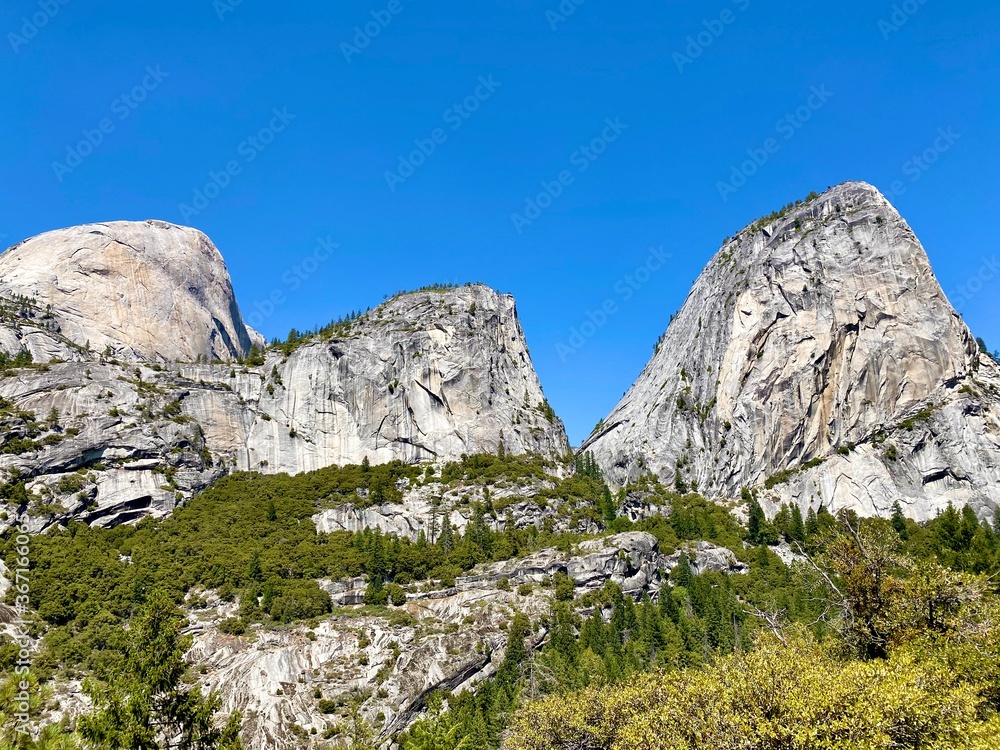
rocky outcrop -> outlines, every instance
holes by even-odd
[[[456,484],[429,481],[411,487],[406,480],[401,480],[402,502],[369,506],[362,503],[343,503],[320,511],[311,518],[321,533],[344,531],[357,532],[368,528],[415,542],[422,532],[427,539],[435,539],[447,517],[455,533],[464,534],[474,513],[474,504],[487,505],[485,492],[489,492],[489,503],[495,507],[493,513],[486,515],[485,522],[494,531],[503,531],[509,519],[514,528],[521,529],[532,526],[540,530],[547,521],[553,531],[596,534],[601,530],[592,518],[574,518],[573,508],[562,498],[547,497],[541,502],[536,497],[542,490],[556,487],[554,477],[561,467],[553,466],[553,478],[509,481],[487,487],[463,482]]]
[[[648,592],[654,600],[683,551],[661,555],[654,535],[643,533],[626,533],[582,543],[573,555],[547,548],[527,558],[486,566],[456,581],[454,589],[424,591],[412,586],[406,604],[381,617],[365,609],[347,609],[310,627],[268,630],[256,628],[250,636],[231,636],[218,632],[219,621],[236,613],[237,603],[226,604],[209,594],[211,607],[191,612],[195,642],[189,656],[199,667],[205,688],[219,691],[226,711],[240,710],[244,716],[244,739],[248,750],[294,746],[297,729],[322,736],[327,730],[348,721],[353,711],[370,725],[379,742],[408,727],[424,710],[426,697],[436,689],[462,693],[495,673],[506,652],[510,619],[516,610],[543,621],[551,607],[551,590],[537,585],[522,589],[520,583],[547,583],[557,571],[569,574],[580,594],[598,589],[611,580],[636,599]],[[730,551],[702,541],[686,547],[694,573],[712,570],[739,575],[747,570]],[[530,637],[531,645],[539,645],[547,634],[542,630]],[[506,578],[514,587],[497,587],[500,578]]]
[[[472,575],[455,579],[459,591],[506,579],[515,584],[544,582],[558,573],[566,574],[583,592],[599,589],[610,581],[621,587],[624,592],[638,598],[647,593],[655,599],[668,574],[679,562],[682,555],[687,555],[693,572],[699,574],[710,571],[738,574],[746,573],[749,567],[737,560],[732,551],[704,541],[688,544],[668,555],[661,554],[656,537],[646,532],[628,532],[580,543],[572,555],[553,549],[542,550],[525,558],[497,563],[476,571]]]
[[[224,624],[239,616],[240,601],[222,601],[216,591],[194,590],[187,594],[186,607],[193,644],[187,656],[205,692],[218,692],[222,713],[241,711],[243,718],[243,741],[248,750],[299,747],[303,737],[329,738],[335,747],[349,728],[367,731],[375,746],[385,746],[395,734],[408,728],[426,710],[428,697],[435,691],[463,693],[495,674],[506,654],[510,624],[516,611],[525,613],[537,625],[525,642],[530,650],[544,644],[553,596],[553,577],[562,572],[574,582],[578,597],[614,582],[637,601],[648,594],[654,602],[683,554],[687,554],[694,574],[711,570],[736,575],[748,570],[731,551],[703,541],[684,543],[683,548],[664,555],[652,533],[629,532],[583,542],[570,552],[545,548],[525,558],[480,566],[445,589],[428,582],[408,586],[406,604],[382,609],[359,607],[366,580],[320,581],[339,605],[331,616],[290,626],[265,627],[256,623],[243,635],[232,635]],[[72,720],[90,709],[78,679],[54,681],[56,703],[46,721]],[[0,594],[11,585],[0,562]],[[6,614],[0,604],[0,625]]]
[[[492,588],[415,599],[385,617],[359,610],[349,610],[308,627],[279,630],[255,629],[249,637],[228,636],[218,631],[217,623],[226,610],[213,609],[194,614],[195,642],[189,656],[205,674],[201,681],[207,689],[220,691],[223,711],[240,710],[244,717],[243,739],[248,750],[299,746],[296,735],[304,732],[322,737],[327,731],[350,724],[352,714],[360,718],[380,740],[407,727],[425,707],[425,699],[433,690],[464,691],[493,674],[504,656],[512,607],[538,618],[548,610],[548,598],[539,591],[525,596]]]
[[[244,325],[221,254],[206,236],[196,230],[161,222],[150,221],[92,224],[49,232],[22,242],[0,255],[0,295],[26,297],[45,310],[49,326],[77,345],[99,352],[108,350],[119,357],[142,358],[160,361],[233,360],[247,356],[253,342],[252,334]]]
[[[947,300],[913,231],[881,194],[867,183],[847,183],[755,224],[726,241],[695,284],[638,380],[581,449],[592,452],[611,481],[621,486],[650,470],[665,481],[721,498],[739,497],[742,487],[760,488],[762,500],[772,510],[783,502],[830,509],[851,508],[863,514],[885,514],[898,499],[912,518],[928,519],[949,502],[971,505],[985,517],[1000,503],[1000,372],[992,361],[978,353],[974,338]]]
[[[399,294],[358,319],[242,362],[220,362],[248,355],[257,335],[243,325],[221,257],[205,236],[195,231],[157,222],[89,225],[50,233],[23,242],[0,257],[0,497],[21,497],[11,487],[23,483],[31,500],[0,521],[0,528],[20,515],[37,531],[72,516],[103,525],[169,513],[177,503],[232,470],[299,473],[339,463],[448,461],[479,452],[537,452],[553,458],[570,452],[563,425],[549,408],[532,365],[513,299],[481,285]]]
[[[440,291],[425,291],[399,295],[353,322],[333,338],[310,341],[286,356],[272,352],[259,377],[236,377],[233,393],[250,407],[250,412],[230,409],[233,420],[213,419],[213,433],[230,442],[241,468],[295,472],[368,459],[372,462],[450,460],[464,453],[496,452],[501,444],[512,453],[537,452],[548,456],[564,455],[570,451],[563,426],[548,405],[534,370],[512,297],[479,284]],[[190,371],[190,377],[211,378],[213,373]],[[207,403],[206,408],[218,412],[219,408]]]

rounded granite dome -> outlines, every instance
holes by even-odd
[[[14,246],[0,256],[0,294],[33,297],[39,306],[48,306],[61,334],[78,344],[99,352],[109,348],[118,356],[168,361],[229,360],[246,356],[252,344],[250,330],[244,325],[223,258],[211,241],[200,231],[159,221],[121,222],[83,225],[44,233]]]

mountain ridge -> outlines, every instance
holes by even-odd
[[[366,313],[285,345],[268,347],[249,330],[236,334],[243,322],[221,254],[201,232],[159,222],[90,225],[39,235],[0,257],[0,351],[4,351],[0,395],[10,412],[0,444],[0,483],[8,494],[29,499],[19,511],[37,531],[72,517],[104,525],[169,513],[177,504],[232,470],[299,473],[334,465],[392,462],[447,462],[466,454],[505,451],[563,458],[570,450],[563,426],[548,404],[532,364],[514,299],[480,284],[397,295]],[[170,250],[179,251],[162,274],[144,267]],[[211,278],[196,285],[200,256],[207,261]],[[155,284],[168,282],[181,293],[153,295]],[[130,321],[136,307],[153,296],[153,308]]]
[[[620,487],[648,469],[676,487],[692,487],[719,498],[738,498],[744,488],[774,490],[783,474],[813,468],[813,481],[791,491],[787,486],[773,493],[772,509],[785,502],[836,509],[848,507],[870,515],[888,513],[897,493],[911,514],[925,518],[951,500],[959,505],[970,500],[985,515],[1000,501],[1000,473],[990,453],[1000,449],[1000,424],[994,402],[995,363],[981,360],[974,337],[947,300],[912,229],[874,186],[850,181],[751,224],[725,242],[705,268],[638,379],[580,450],[593,452],[609,479]],[[957,391],[978,373],[984,381],[986,415],[973,441],[985,453],[971,465],[963,459],[962,414],[941,409],[934,418],[947,420],[938,429],[952,432],[934,460],[918,449],[897,463],[868,449],[858,485],[870,480],[878,489],[842,486],[848,470],[819,470],[809,462],[848,457],[857,445],[925,410],[932,399],[955,401],[946,391]],[[920,481],[955,465],[963,467],[942,480]],[[954,487],[968,476],[979,476],[973,487]],[[906,477],[900,470],[912,457],[914,464]],[[938,481],[945,485],[920,489]]]

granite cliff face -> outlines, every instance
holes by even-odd
[[[985,515],[1000,503],[1000,368],[979,353],[973,337],[944,295],[912,230],[882,195],[867,183],[847,183],[749,227],[725,243],[695,284],[638,380],[581,449],[592,452],[611,480],[622,486],[646,470],[679,487],[693,487],[713,497],[739,497],[742,487],[762,488],[761,499],[773,509],[783,502],[831,509],[852,508],[863,514],[886,514],[897,499],[914,518],[928,519],[949,502],[971,505]]]
[[[157,222],[92,225],[45,234],[16,246],[0,257],[0,496],[11,502],[22,485],[31,501],[17,509],[38,530],[71,516],[102,525],[169,513],[177,502],[233,470],[294,473],[345,463],[454,460],[464,453],[507,451],[565,456],[569,450],[563,426],[548,407],[530,359],[513,299],[481,285],[400,295],[333,332],[241,362],[260,338],[243,324],[221,256],[207,238],[195,231]]]
[[[46,310],[49,327],[76,344],[100,352],[107,350],[120,358],[142,358],[156,361],[235,360],[248,355],[254,336],[244,325],[221,254],[206,236],[196,230],[156,221],[92,224],[49,232],[22,242],[0,255],[0,296],[26,296]]]
[[[239,418],[230,421],[212,420],[219,442],[230,440],[242,468],[295,472],[368,459],[373,462],[450,460],[464,453],[496,452],[501,444],[513,453],[538,452],[547,455],[565,455],[569,449],[562,424],[548,406],[530,359],[513,298],[479,284],[442,291],[425,291],[398,296],[356,320],[339,337],[307,343],[287,356],[272,353],[263,369],[266,378],[237,376],[232,391],[254,411],[255,421],[246,422],[246,411],[222,410]],[[212,402],[217,393],[210,391],[200,394]]]

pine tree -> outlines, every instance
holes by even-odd
[[[428,527],[429,542],[432,544],[436,544],[438,537],[438,509],[440,501],[435,499],[432,503],[431,512]]]
[[[791,511],[791,519],[789,529],[789,534],[790,540],[794,541],[803,542],[806,536],[805,527],[800,509],[797,505],[793,505]]]
[[[448,515],[445,515],[442,522],[440,546],[445,553],[449,553],[454,550],[454,535],[452,526]]]
[[[259,582],[263,580],[263,574],[261,564],[261,558],[259,552],[255,551],[251,559],[247,572],[247,580],[252,581]]]
[[[755,544],[763,544],[767,525],[767,520],[763,510],[756,498],[752,497],[750,499],[748,529],[750,541]]]
[[[812,536],[817,533],[818,533],[819,529],[818,517],[811,505],[808,510],[805,522],[805,532],[807,538]]]
[[[35,676],[31,673],[21,676],[10,674],[0,684],[0,750],[79,750],[79,737],[68,732],[68,727],[52,724],[42,727],[38,737],[34,739],[31,734],[19,731],[25,727],[23,715],[27,715],[27,728],[37,727],[47,710],[57,706],[52,701],[52,690],[50,686],[40,684]]]
[[[89,750],[242,750],[239,735],[241,716],[233,713],[223,730],[214,726],[213,717],[221,704],[216,694],[204,697],[198,688],[188,688],[182,683],[186,667],[184,654],[190,646],[191,637],[180,635],[185,621],[173,603],[164,593],[154,593],[135,615],[124,637],[124,652],[121,664],[111,669],[103,685],[89,677],[84,684],[84,691],[94,703],[94,714],[80,718],[79,730]]]
[[[893,512],[891,518],[891,522],[894,529],[901,538],[905,540],[908,539],[908,533],[905,516],[904,517],[902,508],[898,500],[893,503]]]
[[[525,640],[531,631],[530,620],[522,613],[518,612],[514,617],[509,628],[508,641],[505,655],[497,674],[497,678],[501,685],[508,688],[513,688],[518,682],[521,672],[522,665],[528,656]]]
[[[609,524],[616,520],[617,515],[617,511],[615,502],[611,492],[606,483],[603,487],[602,499],[603,497],[603,505],[602,512],[605,522]]]
[[[676,586],[684,587],[686,588],[690,586],[693,575],[688,555],[682,552],[676,566],[670,573],[670,578]]]

